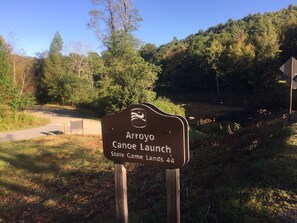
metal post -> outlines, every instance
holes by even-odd
[[[294,63],[292,58],[291,57],[291,62],[290,66],[291,64],[290,77],[290,101],[289,110],[289,114],[288,121],[291,122],[292,108],[293,91],[293,78],[294,66],[293,62]]]
[[[180,223],[180,169],[166,169],[166,177],[167,197],[167,223]]]
[[[119,223],[128,223],[128,211],[127,192],[127,179],[126,168],[123,162],[119,164],[115,163],[114,165],[115,169],[115,183],[116,203],[116,222]]]

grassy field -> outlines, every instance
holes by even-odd
[[[191,131],[196,140],[191,142],[191,162],[181,170],[181,204],[182,222],[226,222],[230,223],[269,222],[297,222],[297,125],[284,127],[282,118],[263,120],[243,128],[236,125],[220,124],[216,123],[200,126]],[[64,135],[44,137],[32,140],[0,144],[0,222],[115,222],[115,205],[113,171],[113,163],[104,158],[100,139],[94,136],[71,136]],[[165,170],[155,167],[144,166],[135,164],[128,164],[128,188],[129,218],[130,222],[166,222],[166,203]],[[232,130],[231,135],[227,128]]]

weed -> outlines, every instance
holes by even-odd
[[[49,123],[49,120],[44,118],[38,118],[24,112],[15,113],[7,111],[5,112],[0,113],[0,132],[17,130],[41,126],[46,124]]]

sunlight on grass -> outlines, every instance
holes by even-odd
[[[95,208],[100,202],[109,205],[110,199],[101,196],[100,188],[105,188],[108,181],[111,186],[112,177],[105,178],[111,175],[113,164],[105,159],[102,154],[102,143],[98,136],[64,136],[50,136],[31,140],[0,144],[0,207],[1,217],[13,222],[17,219],[26,219],[25,222],[48,222],[65,221],[72,213],[81,219]]]
[[[253,188],[253,189],[246,190],[244,191],[248,196],[248,200],[245,206],[250,210],[254,211],[259,213],[264,212],[272,214],[279,215],[283,214],[284,211],[291,210],[297,210],[296,200],[296,196],[297,195],[292,192],[284,190],[276,189],[272,188],[268,189]]]
[[[283,127],[282,120],[243,127],[229,135],[225,127],[221,129],[217,123],[212,126],[204,126],[191,130],[191,159],[188,165],[181,169],[181,198],[182,222],[230,222],[234,223],[267,222],[294,222],[297,208],[296,198],[297,172],[296,168],[297,158],[297,126]],[[0,143],[0,218],[5,222],[17,222],[21,220],[25,222],[115,222],[114,165],[103,156],[102,142],[97,136],[85,135],[63,135],[59,136],[48,136],[31,140],[6,143]],[[128,199],[130,211],[130,222],[166,222],[166,193],[165,170],[161,168],[134,164],[126,164],[128,177]]]

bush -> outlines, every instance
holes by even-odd
[[[173,103],[168,99],[164,97],[160,97],[150,102],[152,104],[164,112],[172,115],[176,115],[185,116],[185,109],[180,106]],[[103,116],[107,114],[110,114],[119,112],[121,111],[116,111],[112,110],[113,106],[114,106],[113,101],[110,97],[103,97],[99,99],[94,101],[90,106],[92,110],[96,111],[99,116]]]
[[[18,113],[6,111],[1,114],[0,115],[0,131],[8,131],[17,129],[21,129],[33,126],[36,121],[34,117],[34,116],[28,114],[22,113]]]
[[[151,103],[154,105],[164,112],[169,114],[176,115],[185,116],[185,110],[181,106],[173,104],[168,98],[162,97],[160,97],[156,99]]]
[[[25,109],[35,104],[36,102],[36,101],[35,97],[31,94],[26,95],[22,95],[16,90],[14,93],[13,97],[11,99],[8,104],[10,108],[11,108],[13,112],[17,112]]]

